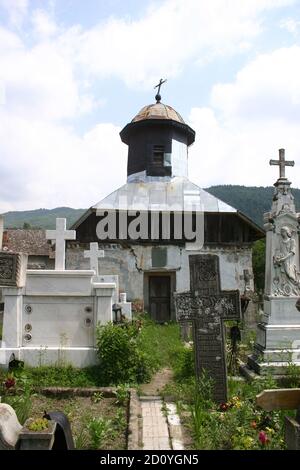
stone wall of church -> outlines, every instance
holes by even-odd
[[[175,278],[174,289],[179,292],[189,290],[189,267],[188,258],[189,254],[197,254],[193,251],[187,251],[182,247],[174,245],[164,246],[150,246],[136,245],[124,247],[116,244],[101,245],[105,252],[105,257],[99,260],[99,274],[119,275],[119,286],[120,292],[126,292],[128,301],[144,300],[147,307],[147,288],[145,284],[146,274],[171,272]],[[201,252],[217,254],[220,259],[221,289],[239,289],[241,293],[253,291],[252,252],[251,247],[218,247],[214,248],[204,247]],[[89,269],[89,260],[83,257],[84,247],[79,244],[75,244],[68,247],[66,255],[66,269]],[[255,311],[251,312],[251,304],[246,312],[251,324],[255,322]]]

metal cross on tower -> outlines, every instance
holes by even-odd
[[[285,175],[285,167],[288,166],[294,166],[295,162],[293,161],[286,161],[285,158],[285,149],[279,149],[279,160],[273,160],[271,159],[269,163],[271,165],[275,165],[279,166],[280,174],[279,178],[286,178]]]
[[[161,100],[160,89],[163,83],[164,84],[167,80],[168,79],[163,79],[161,78],[159,82],[153,89],[158,88],[157,94],[156,94],[155,98],[157,102],[160,102]]]

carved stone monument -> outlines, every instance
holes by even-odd
[[[0,254],[0,286],[19,287],[23,287],[25,284],[26,277],[27,259],[27,255],[19,253],[14,253],[2,251]]]
[[[280,176],[276,182],[271,211],[264,215],[264,226],[266,230],[266,260],[264,310],[258,328],[257,338],[253,355],[248,358],[248,365],[258,373],[264,375],[268,370],[275,375],[285,375],[289,364],[293,363],[300,366],[300,314],[296,307],[297,300],[300,295],[299,250],[299,215],[295,210],[294,198],[290,187],[291,183],[285,176],[285,166],[293,166],[294,162],[285,160],[284,149],[279,149],[279,160],[270,160],[271,165],[280,165]]]
[[[226,291],[221,291],[220,284],[219,257],[215,255],[192,255],[189,257],[190,269],[190,278],[191,292],[175,293],[175,304],[177,320],[181,322],[191,321],[193,325],[193,331],[195,354],[195,368],[196,376],[200,377],[204,369],[213,380],[213,396],[214,400],[220,403],[227,401],[227,377],[223,320],[240,320],[240,295],[238,290]]]

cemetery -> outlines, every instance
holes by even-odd
[[[279,166],[279,177],[275,183],[271,209],[264,217],[266,236],[266,263],[263,305],[255,308],[251,251],[253,242],[264,236],[264,231],[241,213],[190,182],[187,176],[187,152],[196,135],[174,109],[161,103],[161,97],[158,90],[155,104],[144,107],[120,133],[122,141],[129,146],[127,184],[89,210],[69,229],[65,218],[56,218],[56,227],[45,232],[55,262],[33,270],[28,263],[28,253],[9,250],[0,250],[0,283],[4,307],[0,348],[0,449],[84,449],[159,450],[210,449],[237,450],[300,449],[300,305],[299,224],[290,182],[285,175],[285,167],[295,163],[286,160],[284,149],[279,149],[279,160],[271,160],[269,164]],[[193,230],[200,219],[203,232],[199,234],[192,230],[193,239],[182,228],[181,212],[188,212]],[[109,230],[103,240],[99,234],[106,225],[109,209],[119,216],[118,230]],[[130,217],[120,218],[120,211],[127,211]],[[253,310],[259,319],[253,328]],[[169,226],[159,223],[168,220]],[[144,160],[138,157],[144,151]]]

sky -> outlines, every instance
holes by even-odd
[[[269,167],[269,158],[278,158],[278,148],[286,148],[286,159],[295,160],[295,167],[285,170],[294,187],[300,187],[300,0],[136,0],[0,0],[0,212],[64,206],[83,208],[91,206],[126,182],[127,146],[120,141],[119,132],[138,112],[143,106],[154,102],[155,86],[161,77],[168,79],[161,91],[163,102],[175,108],[196,132],[196,140],[189,150],[189,178],[203,188],[219,184],[240,184],[250,186],[270,186],[278,178],[278,167]]]

